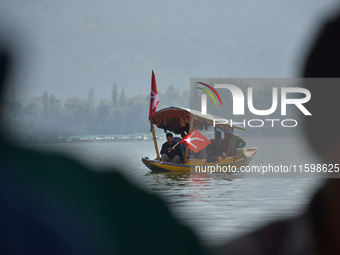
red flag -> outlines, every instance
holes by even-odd
[[[192,150],[196,153],[199,151],[203,150],[206,147],[211,143],[207,138],[198,131],[195,129],[194,129],[190,132],[178,142],[186,145]]]
[[[151,86],[150,103],[149,117],[148,122],[150,119],[151,115],[153,115],[156,111],[157,106],[159,102],[159,100],[157,88],[156,82],[155,75],[152,69],[152,77]]]

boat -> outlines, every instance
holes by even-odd
[[[218,157],[216,162],[209,162],[205,159],[198,159],[190,158],[189,151],[189,147],[182,144],[180,144],[184,152],[184,158],[183,163],[162,162],[160,156],[155,134],[154,125],[158,128],[164,130],[164,132],[171,132],[177,135],[181,135],[182,137],[190,131],[194,129],[199,130],[207,130],[213,127],[214,120],[224,118],[208,114],[203,115],[197,110],[171,106],[171,107],[164,108],[154,113],[150,118],[151,130],[154,142],[154,145],[157,157],[156,159],[151,159],[147,157],[142,157],[142,161],[152,172],[181,172],[196,171],[197,167],[214,166],[227,167],[223,169],[228,169],[231,167],[239,169],[242,166],[248,165],[254,157],[258,149],[257,147],[253,147],[244,150],[239,148],[236,155],[227,155],[224,157]],[[231,126],[227,124],[216,124],[214,128],[225,133],[234,134],[234,129],[245,130],[245,128],[235,125]],[[180,137],[176,139],[180,141]],[[173,141],[176,141],[175,136]]]

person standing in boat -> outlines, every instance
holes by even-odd
[[[167,142],[166,142],[162,145],[161,154],[161,159],[162,161],[167,162],[180,163],[182,156],[182,152],[179,146],[174,147],[175,143],[173,140],[173,136],[172,133],[167,133],[166,136]]]

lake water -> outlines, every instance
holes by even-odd
[[[165,199],[172,210],[184,223],[192,227],[206,244],[217,244],[250,231],[259,226],[278,218],[291,217],[300,212],[308,203],[310,197],[322,183],[322,179],[312,178],[247,178],[245,174],[235,173],[203,174],[153,173],[141,162],[141,158],[147,156],[153,159],[156,155],[152,141],[121,141],[117,142],[91,142],[75,143],[41,144],[30,145],[30,147],[43,150],[57,151],[80,160],[97,171],[110,171],[118,167],[131,181],[144,188],[153,191]],[[280,136],[278,137],[245,137],[247,144],[246,148],[255,146],[259,148],[258,152],[250,165],[270,164],[298,164],[311,163],[316,161],[315,155],[309,151],[303,138],[296,136]],[[160,147],[164,140],[157,141]]]

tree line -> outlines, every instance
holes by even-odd
[[[2,123],[8,135],[15,139],[35,139],[43,137],[47,139],[56,139],[60,137],[64,138],[74,135],[102,135],[117,134],[148,133],[150,130],[150,125],[148,121],[150,95],[138,95],[131,97],[128,96],[123,88],[119,88],[117,84],[114,84],[109,92],[111,95],[111,100],[105,99],[100,99],[96,105],[94,88],[90,88],[86,98],[70,97],[63,102],[57,98],[55,94],[49,94],[47,90],[41,95],[33,97],[29,104],[25,105],[15,100],[6,101],[1,108]],[[164,93],[159,92],[160,104],[159,102],[158,109],[173,105],[189,107],[189,102],[190,94],[187,90],[181,93],[171,84]]]
[[[34,139],[43,137],[50,139],[64,138],[74,135],[96,135],[148,133],[151,129],[148,120],[150,98],[149,94],[130,97],[126,94],[124,88],[120,88],[115,83],[109,92],[111,98],[96,100],[94,88],[90,88],[86,98],[70,97],[63,102],[57,98],[55,94],[45,91],[42,95],[33,97],[28,105],[24,105],[16,100],[6,101],[1,108],[2,121],[9,135],[15,139]],[[171,84],[164,93],[159,92],[160,103],[158,109],[170,106],[179,106],[194,109],[201,111],[201,90],[194,88],[189,91],[180,92]],[[228,119],[233,118],[234,121],[239,121],[253,119],[266,119],[261,116],[254,116],[245,106],[245,116],[232,116],[232,96],[228,90],[219,90],[219,94],[222,98],[223,106],[215,106],[213,101],[208,96],[208,112],[217,116]],[[281,85],[275,84],[266,84],[254,88],[254,105],[255,109],[269,109],[272,104],[272,88],[277,86],[280,90]],[[282,127],[279,122],[275,122],[275,127],[271,127],[272,122],[267,122],[262,128],[247,128],[246,134],[273,134],[283,132],[291,132],[292,129]],[[251,85],[239,80],[230,80],[229,84],[236,84],[246,95],[247,88]],[[289,119],[298,117],[299,110],[289,107],[287,115]],[[283,119],[279,109],[269,116],[273,119]],[[219,83],[212,79],[209,84]],[[252,125],[260,125],[255,120]],[[297,84],[292,84],[288,86],[297,86]]]

